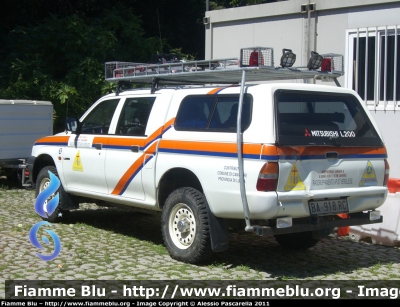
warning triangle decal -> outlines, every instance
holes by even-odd
[[[83,172],[83,168],[82,163],[80,156],[80,151],[77,151],[72,167],[72,170],[77,171]]]
[[[296,163],[293,164],[293,165],[290,173],[288,179],[284,188],[285,191],[298,190],[305,190],[306,188],[300,176],[296,166]]]
[[[370,161],[368,161],[367,164],[366,168],[360,181],[359,186],[373,186],[377,185],[377,181],[375,172],[373,167]]]

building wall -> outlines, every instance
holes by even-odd
[[[285,1],[244,7],[205,12],[208,22],[205,26],[206,38],[206,59],[214,59],[234,57],[239,57],[240,48],[257,46],[274,48],[274,64],[278,67],[283,48],[292,49],[297,56],[296,66],[307,66],[309,51],[314,50],[321,54],[326,53],[336,53],[345,55],[344,61],[345,76],[338,79],[341,85],[351,89],[354,76],[349,72],[354,69],[352,60],[353,52],[349,47],[349,33],[360,28],[394,26],[400,30],[400,0],[349,0],[345,1],[317,0],[311,1],[315,6],[316,11],[309,13],[301,13],[301,6],[308,2],[304,0],[291,0]],[[387,103],[382,101],[366,102],[370,109],[383,134],[388,151],[391,170],[391,177],[400,178],[400,148],[400,96],[397,100]],[[400,85],[400,79],[396,83]]]
[[[276,59],[279,60],[281,48],[291,48],[302,56],[304,50],[304,44],[308,31],[307,25],[308,14],[300,12],[302,4],[307,2],[303,0],[289,0],[280,2],[206,12],[204,16],[208,17],[209,23],[205,25],[206,39],[206,45],[205,49],[206,59],[213,59],[231,57],[239,54],[239,48],[257,46],[274,47],[276,51]],[[317,32],[316,44],[314,44],[314,35],[311,35],[311,44],[312,50],[322,53],[327,52],[339,52],[344,53],[345,47],[345,30],[351,28],[400,24],[400,0],[383,0],[379,1],[357,0],[342,1],[320,0],[314,0],[316,10],[311,13],[311,34]]]

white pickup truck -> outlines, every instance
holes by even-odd
[[[244,229],[257,235],[272,235],[282,246],[293,249],[310,248],[336,227],[377,223],[382,222],[382,217],[376,209],[383,204],[387,195],[389,168],[384,142],[377,126],[355,91],[334,86],[296,83],[267,83],[255,81],[317,78],[335,81],[344,72],[333,69],[335,59],[328,56],[329,62],[324,71],[319,68],[300,69],[274,66],[267,63],[268,54],[263,54],[264,49],[252,50],[251,64],[242,57],[237,68],[214,68],[215,60],[209,62],[211,69],[207,69],[204,61],[191,63],[141,66],[136,70],[134,62],[121,68],[116,62],[106,64],[106,80],[119,82],[152,83],[151,88],[118,91],[100,98],[80,119],[70,119],[66,125],[70,131],[36,140],[28,165],[32,181],[36,183],[37,196],[49,185],[51,172],[58,176],[61,182],[59,203],[56,210],[46,219],[52,222],[62,219],[62,211],[76,209],[82,199],[89,198],[96,202],[145,210],[161,212],[161,226],[165,244],[172,257],[181,261],[194,263],[206,260],[212,253],[225,250],[229,247],[229,231],[234,230],[238,224]],[[175,68],[168,65],[198,65],[201,69]],[[219,85],[192,85],[200,83]],[[176,86],[182,83],[190,84],[185,86]]]

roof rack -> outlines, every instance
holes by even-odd
[[[275,67],[273,61],[273,49],[268,47],[252,47],[250,48],[242,48],[240,54],[240,58],[234,58],[194,61],[185,61],[161,64],[151,64],[128,62],[109,62],[105,63],[105,80],[111,82],[127,82],[141,84],[152,84],[152,92],[158,89],[158,85],[183,85],[206,84],[239,84],[242,80],[242,72],[246,71],[246,81],[251,82],[262,81],[298,79],[319,79],[325,81],[333,81],[339,86],[336,79],[344,74],[343,67],[343,56],[338,54],[324,54],[318,55],[322,59],[327,61],[328,65],[323,65],[315,69],[308,68],[310,64],[305,67]],[[289,49],[284,49],[284,53]]]

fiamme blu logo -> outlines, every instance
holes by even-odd
[[[60,185],[60,181],[53,173],[49,171],[49,176],[50,180],[48,185],[37,197],[34,206],[36,213],[43,217],[45,219],[49,217],[54,212],[58,205],[59,201],[59,193],[54,194],[58,189]],[[44,255],[37,252],[36,255],[41,259],[45,261],[50,261],[56,258],[59,254],[61,250],[61,243],[59,238],[56,233],[51,230],[45,229],[47,233],[51,238],[54,244],[54,248],[53,252],[49,255]],[[42,221],[35,224],[31,229],[29,233],[29,238],[32,244],[37,248],[43,250],[45,249],[41,244],[38,239],[38,232],[40,227],[44,226],[51,227],[51,223],[46,221]],[[47,236],[42,235],[41,239],[45,244],[50,245],[51,243]]]

